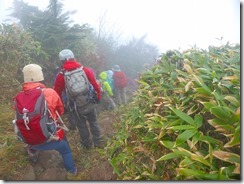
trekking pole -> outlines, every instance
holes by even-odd
[[[60,115],[56,109],[55,112],[57,115],[63,126],[62,128],[67,131],[69,131],[69,130],[63,121]]]

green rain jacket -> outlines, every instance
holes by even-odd
[[[107,73],[104,71],[100,73],[99,76],[100,80],[102,81],[102,85],[103,91],[108,93],[110,95],[108,96],[113,96],[113,93],[111,87],[108,82],[107,79]]]

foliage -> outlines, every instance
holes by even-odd
[[[72,25],[72,21],[69,16],[77,12],[73,11],[68,11],[63,13],[63,5],[60,0],[50,0],[49,5],[46,10],[42,11],[36,7],[30,6],[23,1],[15,0],[14,3],[14,11],[11,15],[16,18],[20,20],[20,23],[26,31],[30,32],[34,40],[41,42],[42,50],[48,54],[48,59],[45,66],[48,78],[54,78],[54,73],[55,68],[59,67],[60,63],[58,59],[58,54],[61,50],[66,48],[71,49],[74,53],[79,62],[80,61],[88,60],[87,59],[91,53],[93,53],[95,49],[95,45],[93,37],[93,29],[87,24],[80,25],[76,24]]]
[[[177,51],[171,51],[161,55],[161,59],[152,69],[147,71],[143,74],[138,82],[140,83],[139,89],[136,93],[134,99],[126,109],[121,118],[117,123],[117,131],[116,135],[110,143],[106,153],[110,155],[110,162],[113,167],[115,172],[121,180],[233,180],[240,179],[240,45],[232,46],[228,43],[220,47],[209,47],[209,51],[201,50],[193,48],[181,53]]]
[[[12,122],[9,120],[13,119],[14,115],[12,109],[11,109],[5,105],[1,104],[0,107],[0,138],[0,157],[1,161],[0,172],[0,178],[3,180],[10,180],[14,178],[19,178],[21,174],[20,170],[21,171],[23,171],[26,166],[28,165],[27,156],[23,147],[23,143],[17,140],[15,134],[13,134],[14,128],[13,130]]]
[[[9,101],[15,95],[16,91],[20,89],[23,78],[22,72],[21,70],[25,65],[33,62],[38,63],[43,66],[44,65],[40,62],[46,59],[46,53],[41,50],[41,46],[39,42],[33,40],[30,34],[25,31],[18,26],[14,24],[12,25],[8,25],[2,24],[0,28],[0,63],[2,67],[0,68],[1,78],[0,84],[1,88],[1,100],[2,102],[6,100]]]
[[[43,11],[20,0],[14,0],[13,7],[13,12],[11,16],[18,19],[21,26],[32,35],[33,39],[40,42],[42,47],[42,50],[48,54],[48,57],[44,68],[47,78],[53,79],[55,76],[55,69],[61,65],[58,59],[58,54],[62,49],[66,48],[70,49],[74,52],[76,59],[84,65],[89,67],[96,68],[96,74],[98,74],[102,71],[111,69],[114,64],[120,64],[122,69],[126,71],[127,75],[133,78],[137,77],[138,72],[145,70],[145,65],[150,65],[154,61],[158,54],[157,47],[150,44],[146,43],[146,35],[138,39],[133,38],[126,44],[122,45],[118,42],[119,34],[116,35],[114,24],[110,29],[105,27],[105,17],[101,17],[99,26],[98,34],[87,24],[73,24],[73,21],[69,17],[77,12],[75,11],[69,11],[63,12],[63,7],[62,0],[50,0],[47,9]],[[53,81],[49,81],[50,86]]]

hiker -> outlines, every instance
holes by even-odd
[[[66,90],[66,93],[71,112],[73,113],[73,117],[79,132],[81,140],[81,144],[88,149],[93,147],[101,147],[101,141],[100,128],[98,124],[97,119],[96,103],[100,102],[101,95],[101,91],[97,83],[93,72],[89,68],[85,67],[78,62],[77,61],[72,51],[68,49],[63,49],[59,54],[59,59],[62,65],[61,70],[56,79],[54,86],[54,90],[61,96],[63,90]],[[86,121],[88,121],[90,128],[91,136],[93,140],[90,139],[89,130]]]
[[[68,122],[69,122],[68,126],[69,130],[74,130],[76,129],[76,125],[74,121],[73,114],[69,111],[68,100],[67,101],[66,91],[64,91],[63,90],[61,99],[64,106],[64,114],[67,114],[68,116]],[[60,67],[56,67],[55,70],[55,79],[53,85],[54,85],[58,74],[60,71]]]
[[[102,96],[106,104],[108,104],[107,110],[108,109],[116,109],[116,105],[113,100],[112,98],[113,96],[113,92],[111,87],[108,81],[107,80],[107,72],[104,71],[99,74],[99,79],[101,80],[100,84],[101,84],[103,90],[102,92]]]
[[[108,70],[106,71],[107,75],[107,80],[114,94],[114,84],[113,75],[113,71],[112,70]]]
[[[112,67],[113,73],[114,84],[115,90],[115,96],[117,100],[117,102],[119,105],[124,104],[128,103],[127,102],[126,93],[127,79],[125,73],[122,71],[121,70],[119,65],[114,65],[113,69]]]
[[[16,113],[16,119],[12,122],[14,123],[15,131],[18,137],[27,144],[27,152],[29,156],[32,161],[36,162],[38,158],[38,151],[43,150],[55,150],[59,152],[62,156],[65,168],[67,171],[75,175],[77,172],[73,159],[71,150],[68,142],[65,137],[64,132],[65,131],[58,126],[57,120],[64,112],[64,108],[61,100],[58,94],[51,88],[47,88],[42,82],[44,79],[42,69],[39,65],[35,64],[28,64],[23,68],[24,82],[22,87],[22,91],[17,94],[14,98],[14,101]]]

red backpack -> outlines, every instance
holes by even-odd
[[[126,87],[127,85],[127,79],[125,73],[121,71],[115,71],[114,74],[114,81],[115,87],[122,88]]]
[[[49,114],[44,94],[43,93],[41,88],[36,88],[28,91],[22,91],[17,94],[14,98],[16,112],[16,116],[15,123],[17,127],[18,131],[18,135],[23,141],[24,142],[30,145],[38,145],[44,143],[55,133],[56,133],[56,124],[51,118]]]

